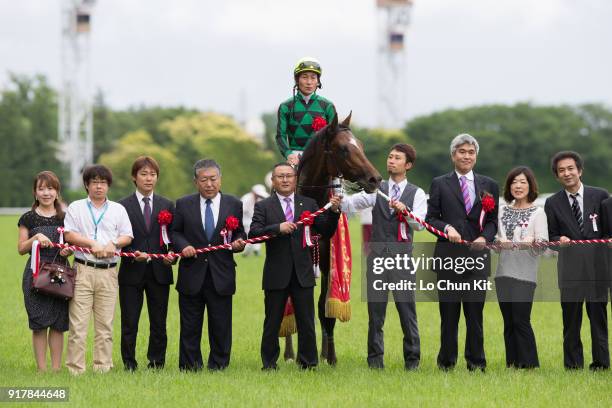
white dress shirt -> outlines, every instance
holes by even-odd
[[[467,174],[461,175],[456,169],[455,172],[459,180],[459,185],[461,188],[461,177],[465,175],[468,188],[469,195],[471,202],[471,203],[472,208],[475,204],[476,199],[475,184],[475,179],[473,171],[471,169]]]
[[[149,203],[151,208],[151,212],[152,214],[153,206],[153,191],[149,196],[145,196],[142,194],[137,190],[136,190],[135,194],[140,206],[141,212],[144,216],[144,203],[143,199],[144,197],[148,197],[150,198],[150,202]]]
[[[221,194],[217,193],[215,197],[211,199],[212,203],[211,202],[211,207],[213,215],[213,225],[216,227],[219,215],[220,203],[221,198]],[[206,199],[200,195],[200,207],[202,219],[202,229],[206,224],[206,218],[205,214],[206,210]]]
[[[359,192],[359,193],[343,197],[341,204],[341,210],[349,214],[353,214],[366,208],[372,208],[376,203],[377,197],[377,193],[367,193],[364,191]],[[427,199],[425,193],[421,188],[417,188],[413,203],[412,213],[424,221],[427,211]],[[413,219],[407,217],[407,220],[410,226],[415,230],[422,230],[424,227]],[[408,181],[405,179],[396,185],[400,188],[399,194],[401,198]],[[389,191],[392,191],[393,185],[396,184],[392,179],[388,179]]]
[[[96,208],[88,196],[87,198],[75,201],[70,204],[67,209],[64,221],[64,228],[65,232],[75,232],[89,239],[93,239],[100,244],[104,246],[122,236],[128,236],[133,238],[132,227],[125,206],[107,199],[104,205],[100,208]],[[75,257],[80,259],[98,263],[118,263],[119,257],[99,259],[93,255],[75,251]],[[89,209],[90,204],[93,216],[97,221],[104,212],[104,214],[97,227],[97,231]]]

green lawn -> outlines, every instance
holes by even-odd
[[[0,386],[61,386],[70,388],[70,403],[76,406],[199,406],[214,405],[300,406],[304,404],[315,406],[347,405],[404,406],[496,406],[501,405],[522,406],[526,404],[541,406],[612,406],[612,372],[567,372],[563,369],[561,309],[558,303],[535,303],[533,313],[533,324],[537,339],[541,368],[533,371],[514,371],[505,368],[501,313],[496,303],[490,302],[485,305],[485,342],[488,364],[487,373],[471,373],[466,370],[462,356],[464,325],[460,326],[460,359],[456,369],[449,373],[439,372],[435,360],[439,344],[439,315],[436,303],[421,303],[417,305],[422,351],[421,368],[416,372],[404,372],[401,349],[401,332],[395,308],[390,304],[386,326],[386,368],[383,372],[369,370],[366,363],[367,307],[360,299],[360,261],[355,258],[353,272],[353,317],[350,322],[337,325],[336,335],[339,364],[335,369],[322,363],[317,371],[302,372],[295,365],[281,363],[279,372],[261,373],[259,351],[263,317],[263,293],[261,289],[261,273],[263,258],[238,258],[238,288],[234,300],[233,346],[231,368],[221,373],[180,373],[177,368],[178,358],[179,318],[176,292],[172,289],[169,309],[167,366],[164,371],[152,372],[142,368],[134,374],[123,372],[120,354],[120,319],[117,305],[114,336],[114,370],[104,375],[91,373],[91,341],[88,356],[88,374],[74,378],[64,370],[57,374],[36,372],[21,290],[21,278],[26,258],[18,256],[16,249],[17,217],[1,216],[0,221],[0,254],[3,282],[0,290]],[[143,312],[138,343],[138,356],[141,367],[146,366],[146,342],[148,334],[148,322]],[[586,314],[582,328],[586,364],[590,363],[590,339]],[[354,254],[359,255],[358,224],[351,223]],[[202,346],[205,359],[208,352],[207,341],[204,337]],[[419,240],[430,239],[421,232]]]

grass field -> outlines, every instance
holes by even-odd
[[[496,303],[489,302],[485,305],[484,330],[488,367],[486,373],[467,372],[462,355],[465,327],[461,324],[459,338],[460,359],[455,371],[447,373],[438,370],[435,361],[439,343],[439,317],[437,303],[417,303],[422,352],[421,365],[417,372],[404,372],[401,348],[401,332],[395,308],[389,305],[385,334],[385,371],[370,371],[366,365],[367,307],[360,299],[360,267],[357,257],[353,264],[353,320],[336,326],[338,367],[332,368],[323,363],[316,371],[301,372],[294,364],[281,363],[279,372],[262,373],[259,350],[263,319],[263,293],[261,289],[261,273],[263,258],[238,258],[238,288],[234,300],[232,360],[229,369],[219,373],[179,373],[178,368],[179,315],[176,291],[172,289],[169,308],[167,366],[162,372],[139,369],[135,374],[123,372],[120,354],[120,322],[118,305],[116,312],[114,338],[114,370],[104,375],[91,372],[91,340],[88,347],[88,373],[74,378],[64,369],[59,373],[37,374],[21,289],[21,279],[26,256],[20,257],[16,252],[17,217],[0,216],[0,254],[3,282],[0,291],[0,387],[53,386],[70,388],[70,404],[76,406],[234,406],[238,405],[259,406],[473,406],[612,406],[612,372],[567,372],[563,369],[561,307],[555,302],[534,304],[532,319],[542,368],[530,371],[507,370],[505,365],[501,314]],[[141,368],[146,366],[148,321],[143,310],[137,352]],[[590,337],[585,314],[582,333],[586,364],[590,363]],[[359,255],[358,225],[351,222],[354,254]],[[204,337],[202,347],[205,359],[208,352],[207,341]]]

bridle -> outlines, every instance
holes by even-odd
[[[298,184],[298,187],[312,189],[336,189],[341,190],[343,186],[343,181],[344,179],[342,173],[336,164],[336,163],[332,156],[332,152],[329,138],[325,138],[324,150],[325,164],[328,170],[329,170],[331,182],[329,184],[321,185],[308,185]],[[340,131],[346,130],[350,130],[350,128],[344,126],[340,126]]]

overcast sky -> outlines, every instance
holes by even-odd
[[[244,94],[248,116],[276,110],[280,101],[291,95],[292,70],[296,60],[305,55],[318,56],[324,69],[322,94],[334,101],[342,118],[352,108],[354,119],[363,125],[374,125],[376,121],[376,19],[375,0],[98,0],[93,13],[92,50],[93,86],[102,90],[112,107],[120,108],[143,103],[149,105],[184,105],[238,115]],[[612,106],[612,0],[415,0],[411,26],[406,37],[407,71],[405,117],[409,118],[450,107],[463,107],[482,103],[530,101],[542,104],[601,102]],[[0,0],[0,84],[6,84],[8,71],[27,74],[44,73],[56,87],[60,77],[60,0]]]

